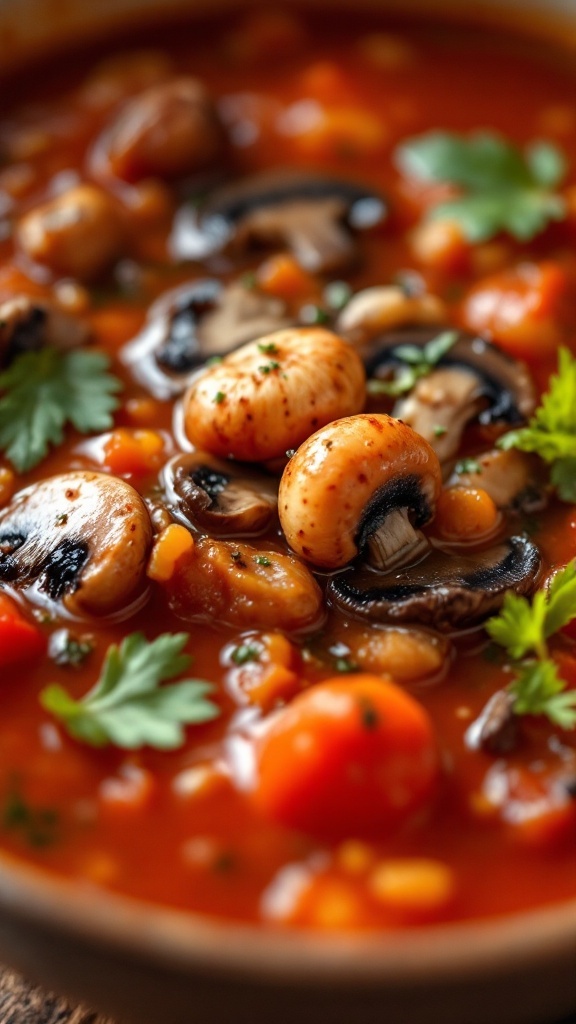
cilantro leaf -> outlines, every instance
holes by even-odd
[[[558,677],[556,665],[550,660],[526,662],[522,665],[516,678],[509,688],[515,699],[513,710],[517,715],[542,715],[563,729],[570,730],[576,727],[576,690],[566,690],[566,682]]]
[[[396,161],[402,173],[425,182],[441,182],[455,186],[460,194],[453,199],[440,202],[429,211],[431,219],[450,219],[458,222],[470,242],[486,241],[504,230],[520,241],[529,241],[546,228],[551,221],[562,220],[566,214],[566,202],[555,190],[564,180],[567,170],[566,160],[558,147],[544,141],[533,143],[524,153],[497,133],[485,131],[466,137],[443,131],[434,131],[405,141],[396,151]]]
[[[551,478],[562,501],[576,501],[576,389],[576,360],[567,349],[561,348],[559,352],[558,372],[551,377],[548,391],[543,396],[540,404],[526,427],[509,432],[498,441],[498,446],[505,450],[513,448],[538,454],[544,461],[553,464]]]
[[[84,350],[62,351],[47,347],[38,351],[26,353],[18,357],[0,377],[0,448],[20,473],[35,467],[47,454],[50,446],[62,443],[65,424],[70,423],[81,433],[105,430],[113,424],[111,414],[118,404],[115,394],[122,386],[119,380],[107,372],[110,360],[103,354]]]
[[[178,676],[188,668],[191,658],[182,652],[189,634],[163,634],[150,643],[142,633],[132,633],[119,646],[113,645],[108,650],[99,680],[82,699],[76,700],[61,686],[54,684],[47,687],[40,694],[41,705],[61,721],[71,736],[80,741],[98,747],[111,743],[125,749],[135,749],[146,745],[162,750],[174,749],[184,744],[184,725],[202,723],[217,717],[220,709],[205,697],[213,688],[211,683],[196,679],[185,679],[168,686],[159,686],[162,682]]]
[[[394,356],[401,360],[401,364],[395,369],[394,376],[391,380],[371,379],[368,383],[368,392],[374,396],[383,394],[394,397],[410,392],[418,380],[429,375],[435,367],[453,346],[458,339],[459,335],[458,331],[450,330],[441,333],[423,346],[406,344],[397,346],[394,350]]]
[[[518,662],[515,666],[516,676],[509,689],[516,697],[513,710],[517,714],[545,715],[549,720],[565,729],[576,728],[576,690],[567,690],[565,681],[559,678],[555,663],[548,657],[547,640],[576,617],[576,560],[553,575],[547,590],[539,590],[531,601],[512,593],[507,594],[500,613],[486,622],[486,629],[492,640],[504,647],[512,660]],[[523,661],[529,653],[536,656]]]

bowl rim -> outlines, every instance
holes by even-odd
[[[61,877],[2,852],[0,856],[0,911],[2,916],[112,950],[122,951],[147,962],[165,965],[184,973],[198,969],[206,972],[308,985],[402,987],[433,979],[440,983],[456,976],[471,979],[498,975],[516,970],[524,972],[532,965],[573,966],[576,949],[576,899],[524,912],[483,919],[379,932],[371,931],[330,933],[246,924],[181,910],[119,894],[73,879]]]

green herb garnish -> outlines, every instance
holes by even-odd
[[[51,808],[33,807],[24,800],[20,794],[15,790],[8,794],[1,815],[1,822],[4,829],[18,833],[23,840],[31,847],[39,849],[53,844],[58,839],[59,820],[56,811]]]
[[[107,430],[113,425],[111,413],[119,406],[115,395],[123,386],[118,379],[107,372],[110,364],[108,357],[98,352],[79,350],[64,352],[47,347],[37,351],[26,353],[18,357],[0,377],[0,448],[19,472],[24,472],[34,467],[44,459],[51,445],[58,445],[62,442],[65,424],[70,423],[82,434]]]
[[[231,660],[239,667],[251,662],[259,662],[261,652],[259,647],[249,644],[243,644],[235,647],[231,654]]]
[[[221,391],[219,391],[214,395],[213,402],[218,405],[222,403],[225,399],[225,393]]]
[[[552,143],[541,141],[533,142],[524,152],[497,133],[486,131],[476,133],[467,137],[444,131],[434,131],[405,141],[396,151],[396,160],[401,171],[408,176],[427,182],[439,182],[456,186],[459,196],[439,203],[430,210],[429,216],[434,219],[447,219],[458,222],[469,242],[487,241],[503,231],[520,241],[530,241],[552,222],[564,219],[567,209],[565,199],[556,191],[567,174],[567,164],[563,153]]]
[[[182,652],[189,638],[187,633],[164,634],[149,643],[142,633],[132,633],[118,646],[113,644],[108,650],[100,676],[94,687],[80,700],[75,699],[60,685],[54,684],[47,687],[39,694],[42,706],[60,720],[70,735],[80,741],[96,747],[112,744],[123,749],[136,749],[147,745],[162,750],[176,749],[185,742],[184,725],[204,723],[218,716],[219,708],[205,697],[214,687],[204,680],[184,679],[165,687],[160,684],[182,674],[189,666],[191,658]]]
[[[395,368],[393,379],[388,380],[370,379],[367,384],[369,395],[384,395],[395,397],[402,395],[410,391],[421,378],[427,377],[458,340],[459,332],[451,330],[443,332],[422,346],[406,344],[397,346],[394,350],[394,356],[401,360],[401,365]]]
[[[470,457],[464,457],[457,462],[454,467],[454,471],[457,475],[468,474],[476,474],[480,475],[482,472],[482,468],[481,464],[477,459]]]
[[[567,349],[561,348],[559,354],[558,373],[550,378],[549,391],[541,398],[541,403],[526,427],[508,433],[498,441],[498,446],[506,450],[513,448],[536,453],[545,461],[551,464],[551,479],[561,499],[568,502],[576,502],[576,360]]]
[[[505,648],[513,663],[515,678],[508,688],[515,697],[513,711],[519,715],[543,715],[556,725],[568,730],[576,728],[576,690],[568,690],[566,682],[559,677],[555,663],[549,656],[547,640],[576,617],[576,562],[573,561],[554,575],[547,589],[538,591],[531,600],[509,592],[498,615],[488,620],[486,630],[493,641]]]

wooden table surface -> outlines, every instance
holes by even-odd
[[[0,1024],[116,1024],[112,1020],[84,1007],[73,1007],[64,999],[53,994],[49,994],[28,983],[18,975],[0,965]],[[576,1015],[571,1018],[556,1024],[576,1024]]]

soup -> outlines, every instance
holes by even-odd
[[[157,27],[12,79],[1,124],[0,357],[0,657],[3,712],[0,728],[1,847],[52,872],[151,901],[264,926],[346,930],[398,928],[499,915],[574,897],[576,820],[575,443],[576,218],[574,77],[567,57],[516,38],[456,28],[259,11],[225,24],[218,21]]]

